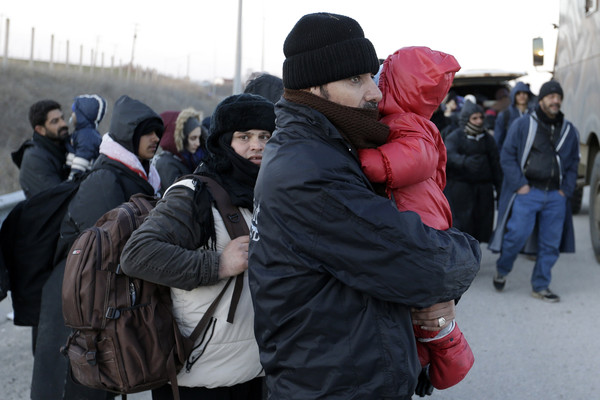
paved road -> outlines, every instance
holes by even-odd
[[[481,269],[468,292],[464,295],[457,308],[457,320],[475,354],[475,365],[463,382],[452,388],[434,392],[430,400],[504,400],[539,399],[550,400],[593,399],[600,398],[600,380],[598,376],[600,361],[597,336],[600,326],[597,309],[600,302],[600,267],[593,256],[589,235],[586,193],[582,213],[574,217],[578,252],[562,255],[553,270],[552,289],[561,296],[561,302],[556,304],[545,303],[530,296],[529,280],[534,262],[520,256],[502,294],[493,290],[492,281],[496,257],[484,248]],[[0,398],[8,400],[28,400],[32,366],[32,358],[30,348],[30,328],[17,327],[3,317],[10,311],[10,303],[6,300],[0,303]],[[127,397],[135,400],[150,400],[150,394],[145,393]]]

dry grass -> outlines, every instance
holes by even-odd
[[[145,103],[158,113],[168,110],[180,110],[187,107],[192,107],[203,111],[205,115],[210,115],[220,99],[231,93],[231,88],[223,88],[214,95],[210,95],[208,89],[190,82],[154,76],[127,80],[124,73],[122,77],[105,71],[96,70],[93,75],[87,72],[56,70],[51,71],[45,67],[30,68],[25,65],[11,64],[4,68],[0,66],[0,195],[20,190],[17,167],[12,162],[10,153],[18,148],[23,142],[31,137],[32,131],[28,121],[28,113],[30,105],[41,99],[53,99],[60,103],[67,119],[71,115],[70,107],[75,96],[87,93],[98,93],[107,100],[108,110],[99,128],[100,133],[107,132],[114,103],[121,95],[126,94]]]

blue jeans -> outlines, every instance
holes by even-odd
[[[551,269],[558,259],[566,208],[566,198],[557,191],[545,191],[531,187],[530,193],[516,196],[503,238],[501,254],[497,262],[497,270],[500,275],[507,275],[512,269],[516,258],[534,229],[537,220],[539,225],[537,242],[538,246],[537,258],[531,279],[531,284],[534,291],[540,291],[548,288],[551,280]]]

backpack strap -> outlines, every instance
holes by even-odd
[[[238,207],[233,204],[229,195],[225,190],[218,182],[211,178],[203,175],[192,174],[180,177],[165,193],[165,196],[171,187],[178,186],[185,186],[195,190],[192,180],[197,180],[205,183],[209,191],[216,203],[216,207],[232,240],[240,236],[249,235],[249,230],[241,213]],[[209,307],[190,336],[194,343],[207,326],[221,299],[234,278],[236,282],[235,283],[228,315],[227,322],[232,323],[243,288],[243,274],[239,274],[238,276],[229,278],[222,290]]]
[[[209,190],[215,199],[217,208],[222,217],[226,228],[231,238],[232,239],[249,234],[249,229],[238,207],[233,204],[229,195],[220,184],[213,179],[202,175],[196,177],[207,185]],[[231,304],[227,319],[228,323],[233,323],[235,312],[241,296],[243,285],[243,274],[239,274],[236,278]]]

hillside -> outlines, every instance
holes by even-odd
[[[114,103],[121,95],[126,94],[145,103],[158,113],[168,110],[180,110],[187,107],[192,107],[202,111],[206,116],[211,114],[220,99],[231,93],[231,88],[222,88],[214,95],[210,94],[209,89],[187,81],[159,77],[131,80],[107,72],[83,73],[76,71],[51,71],[47,69],[32,68],[10,65],[4,68],[0,65],[0,147],[0,195],[20,190],[18,179],[18,169],[11,160],[10,153],[15,150],[32,135],[32,129],[28,121],[29,106],[40,99],[53,99],[61,104],[67,121],[71,113],[71,105],[74,97],[81,94],[94,93],[101,95],[107,100],[108,106],[107,113],[99,127],[101,134],[108,131]]]

